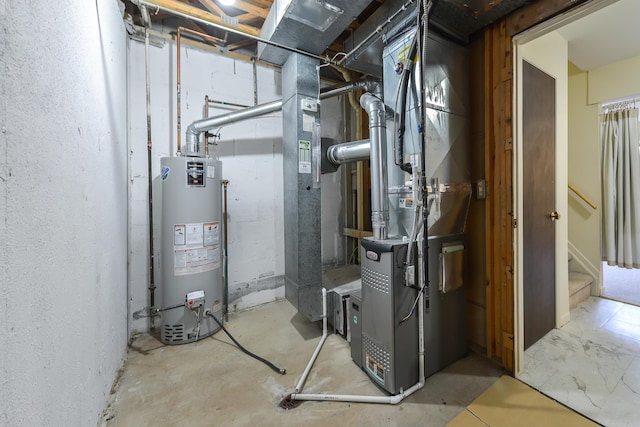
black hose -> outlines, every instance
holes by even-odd
[[[405,132],[407,92],[413,69],[414,62],[413,59],[417,52],[417,39],[419,35],[417,31],[413,39],[403,68],[403,73],[400,84],[399,115],[397,135],[398,141],[398,150],[395,164],[399,166],[402,170],[408,173],[412,172],[410,163],[404,163],[404,138]]]
[[[226,334],[235,344],[238,348],[246,354],[258,360],[266,365],[276,372],[283,375],[286,374],[286,369],[279,368],[269,361],[249,351],[240,344],[227,330],[223,325],[212,312],[204,313],[210,315],[216,322]]]

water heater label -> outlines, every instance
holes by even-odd
[[[204,231],[202,223],[197,223],[195,224],[186,224],[186,243],[187,247],[194,248],[203,248],[203,239]]]
[[[187,186],[204,187],[205,185],[205,166],[203,162],[195,161],[188,161],[186,173],[187,177]]]
[[[174,246],[178,246],[185,245],[186,243],[186,238],[185,225],[175,225],[174,228]]]
[[[218,245],[220,242],[219,223],[215,222],[216,223],[204,223],[204,245],[209,246]]]
[[[174,275],[178,276],[198,273],[215,269],[220,267],[220,222],[208,222],[204,223],[174,224]]]
[[[161,172],[161,177],[162,181],[165,181],[168,177],[170,172],[170,168],[168,167],[164,167]]]

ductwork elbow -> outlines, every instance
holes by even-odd
[[[360,106],[369,112],[373,112],[382,108],[384,109],[384,104],[381,99],[376,96],[368,92],[363,94],[360,98]]]
[[[375,126],[378,126],[383,123],[384,116],[380,117],[380,112],[384,113],[385,107],[383,101],[377,96],[367,92],[361,96],[360,100],[360,104],[362,108],[366,110],[369,115],[370,119],[370,123]]]
[[[186,147],[181,147],[181,154],[186,154],[184,155],[191,156],[198,155],[199,151],[199,144],[200,136],[201,132],[197,130],[193,123],[187,127],[186,134]]]
[[[383,94],[383,85],[381,80],[374,77],[368,77],[364,79],[363,89],[367,92],[371,93],[382,100]]]

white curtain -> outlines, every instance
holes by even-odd
[[[601,114],[602,170],[603,222],[603,259],[610,265],[615,265],[628,268],[640,268],[640,152],[638,128],[638,108],[621,108]]]

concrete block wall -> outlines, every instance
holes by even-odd
[[[118,2],[114,0],[71,0],[63,2],[0,2],[0,193],[0,422],[4,426],[96,426],[126,351],[127,339],[127,159],[126,148],[126,35]]]
[[[230,310],[239,310],[284,297],[284,230],[282,156],[282,113],[276,112],[260,117],[225,126],[219,130],[220,138],[217,146],[210,151],[223,162],[223,176],[230,181],[228,188],[229,231],[229,292]],[[257,78],[257,103],[261,104],[282,98],[280,70],[259,64],[255,66],[250,62],[221,55],[210,49],[183,43],[181,47],[181,77],[182,143],[185,129],[191,122],[202,118],[205,94],[211,99],[250,106],[254,105],[254,78]],[[130,168],[129,249],[129,299],[130,313],[148,305],[148,237],[146,120],[144,60],[144,44],[130,39],[128,46],[128,92]],[[161,157],[172,155],[177,151],[176,120],[176,46],[173,40],[152,37],[150,50],[153,157],[153,177],[157,180]],[[341,233],[340,173],[323,177],[323,193],[326,180],[327,210],[322,212],[327,224],[323,231],[327,238],[322,258],[331,264],[343,262],[342,240],[335,236]],[[342,98],[323,101],[323,110],[327,110],[327,125],[323,127],[323,135],[342,140]],[[148,331],[148,319],[133,320],[129,318],[131,333]],[[209,117],[224,114],[237,108],[211,105]],[[156,285],[161,286],[157,272]]]

